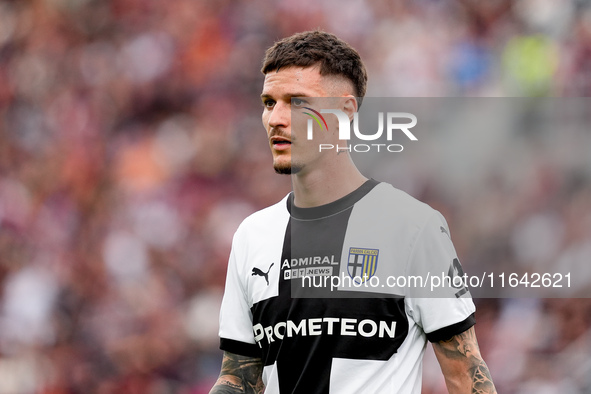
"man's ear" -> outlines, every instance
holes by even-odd
[[[354,113],[357,112],[358,107],[356,98],[353,96],[345,96],[344,99],[343,106],[343,110],[347,115],[349,118],[351,123],[353,121]]]

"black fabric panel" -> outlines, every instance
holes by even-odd
[[[463,332],[467,330],[475,324],[476,322],[474,314],[472,314],[463,321],[440,329],[430,333],[426,333],[427,339],[431,342],[437,342],[450,339],[450,338]]]
[[[248,357],[252,357],[261,358],[261,350],[259,346],[255,344],[251,344],[225,338],[220,338],[220,349],[231,353]]]
[[[344,241],[348,226],[349,219],[353,208],[349,207],[343,209],[337,214],[330,215],[318,220],[304,220],[291,218],[290,259],[308,258],[311,256],[316,256],[323,257],[332,256],[338,261],[341,257]],[[329,287],[322,287],[318,288],[310,287],[303,287],[302,281],[298,280],[290,280],[291,291],[290,295],[294,298],[304,297],[308,298],[318,297],[325,298],[333,297]],[[331,266],[337,269],[340,266]]]

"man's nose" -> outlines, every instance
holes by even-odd
[[[290,105],[285,103],[276,103],[269,117],[269,126],[272,128],[280,127],[285,128],[289,126],[291,118],[291,112]]]

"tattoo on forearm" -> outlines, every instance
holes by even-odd
[[[477,394],[497,393],[493,383],[487,366],[483,360],[479,360],[481,361],[471,370],[472,374],[473,382],[472,393]]]
[[[497,393],[488,368],[481,356],[473,327],[463,333],[455,336],[448,340],[437,343],[438,349],[448,358],[468,363],[469,367],[469,372],[471,380],[471,393],[476,394],[495,394]]]
[[[262,381],[262,361],[256,358],[246,357],[225,352],[223,358],[221,372],[217,382],[210,392],[210,394],[262,394],[264,391],[264,385]]]
[[[228,386],[228,387],[241,390],[242,388],[242,386],[238,384],[235,384],[231,382],[227,381],[221,381],[220,384]]]

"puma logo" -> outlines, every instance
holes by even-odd
[[[254,276],[256,275],[264,277],[266,281],[267,285],[269,285],[268,276],[268,274],[271,268],[274,264],[275,263],[272,263],[266,273],[256,267],[253,267],[252,272],[252,276]]]
[[[448,236],[449,238],[450,236],[446,229],[442,226],[440,226],[440,228],[441,232],[447,234]]]

